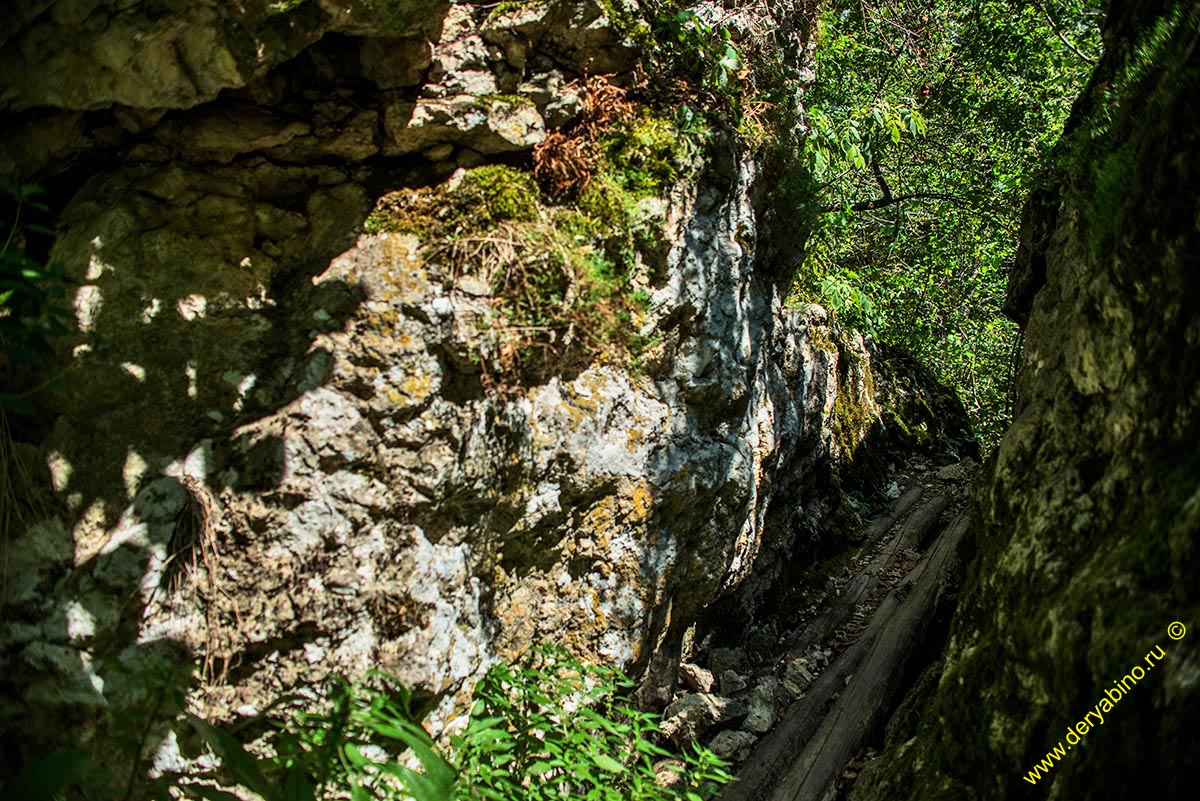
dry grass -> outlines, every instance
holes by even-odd
[[[452,276],[469,274],[487,283],[494,293],[495,316],[486,322],[488,351],[478,353],[482,382],[486,390],[518,393],[526,383],[581,370],[598,358],[628,361],[631,323],[642,311],[618,280],[597,275],[594,260],[601,257],[595,250],[572,242],[549,220],[533,222],[507,222],[488,232],[460,236],[430,250],[431,256],[448,267]]]
[[[37,484],[24,461],[17,454],[4,408],[0,405],[0,613],[7,605],[8,554],[9,544],[18,526],[28,523],[33,516],[44,513],[45,505]]]
[[[218,657],[219,647],[223,639],[220,625],[217,621],[219,597],[225,594],[220,586],[219,557],[214,521],[216,505],[209,490],[196,477],[184,476],[179,481],[185,492],[184,504],[174,518],[174,528],[167,544],[167,552],[158,589],[164,596],[177,601],[190,589],[192,603],[205,609],[205,648],[200,670],[201,681],[211,684],[222,684],[229,659]]]

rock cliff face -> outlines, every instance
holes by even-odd
[[[872,367],[873,353],[856,334],[840,332],[819,307],[784,308],[788,264],[766,256],[759,232],[770,206],[759,158],[719,131],[691,174],[638,201],[639,230],[660,247],[639,246],[631,280],[643,300],[618,321],[649,343],[637,368],[594,352],[523,384],[496,379],[512,361],[499,281],[420,228],[363,227],[375,201],[390,192],[456,192],[482,163],[521,173],[533,148],[586,113],[582,76],[608,73],[613,86],[635,85],[637,6],[576,0],[491,6],[411,0],[144,2],[68,0],[19,4],[3,12],[4,142],[0,172],[14,180],[49,179],[64,202],[52,255],[78,283],[73,297],[80,334],[63,349],[64,377],[43,397],[41,449],[17,450],[47,495],[7,545],[1,725],[35,749],[52,723],[98,737],[120,711],[154,708],[155,681],[198,664],[191,697],[204,713],[220,718],[321,677],[379,666],[443,698],[430,724],[447,725],[485,665],[549,638],[589,657],[642,672],[645,701],[668,701],[685,632],[705,606],[724,594],[748,608],[838,504],[827,478],[882,432],[917,441],[956,424],[917,402],[914,387]],[[804,4],[778,3],[781,31],[793,31]],[[545,198],[526,209],[537,218],[556,212]],[[797,45],[786,56],[797,70],[805,57]]]
[[[1018,275],[1009,294],[1014,318],[1026,323],[1017,417],[976,488],[976,554],[944,658],[889,730],[888,749],[856,787],[855,799],[1066,798],[1188,797],[1196,765],[1200,662],[1193,639],[1200,610],[1196,536],[1200,528],[1200,468],[1197,452],[1200,395],[1198,291],[1200,163],[1197,159],[1200,13],[1195,3],[1115,3],[1105,32],[1106,54],[1072,116],[1049,185],[1027,210]],[[1191,630],[1178,642],[1167,631],[1176,620]],[[1041,762],[1061,742],[1061,757]]]

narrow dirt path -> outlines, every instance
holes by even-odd
[[[769,658],[752,669],[744,651],[711,646],[699,655],[708,667],[688,663],[681,667],[681,680],[693,690],[667,708],[665,729],[681,726],[686,737],[699,733],[713,749],[736,761],[738,781],[726,787],[718,801],[829,801],[841,793],[840,781],[852,760],[883,727],[930,652],[931,641],[945,635],[935,621],[943,619],[955,592],[952,579],[959,546],[967,531],[967,489],[976,464],[967,461],[944,467],[913,466],[898,477],[895,500],[883,515],[863,525],[859,551],[818,602],[780,636]]]

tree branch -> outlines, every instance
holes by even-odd
[[[857,202],[849,206],[849,211],[871,211],[912,200],[919,200],[928,199],[954,202],[964,206],[967,205],[965,199],[951,194],[935,192],[915,192],[905,194],[871,199]],[[846,206],[836,205],[821,207],[821,213],[829,213],[843,210]]]
[[[1088,56],[1078,49],[1062,32],[1058,24],[1040,0],[1033,0],[1034,5],[1039,9],[1046,18],[1052,30],[1056,35],[1070,51],[1087,64],[1092,65],[1096,64],[1096,59]]]
[[[917,192],[894,195],[884,176],[877,160],[873,160],[870,165],[872,173],[882,193],[880,197],[857,202],[849,206],[849,210],[858,212],[875,210],[902,203],[909,200],[921,200],[926,199],[950,201],[964,206],[968,204],[966,200],[958,196],[946,193],[934,192]],[[821,208],[821,213],[831,213],[844,209],[845,205],[829,205]]]
[[[873,175],[883,194],[881,200],[891,200],[893,196],[890,188],[886,181],[877,158],[872,160],[871,164],[871,168]]]

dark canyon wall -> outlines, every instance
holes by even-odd
[[[856,799],[1191,798],[1200,755],[1200,613],[1200,305],[1200,16],[1200,6],[1189,2],[1116,2],[1105,31],[1106,54],[1072,116],[1049,177],[1026,211],[1019,264],[1010,289],[1010,313],[1025,326],[1016,418],[976,488],[974,559],[937,680],[926,697],[917,696],[889,730],[887,750],[855,788]],[[1065,754],[1034,784],[1028,774],[1061,740]],[[1176,620],[1190,629],[1178,642],[1167,631]],[[1066,734],[1092,710],[1084,736]],[[1107,712],[1102,700],[1119,699]]]

